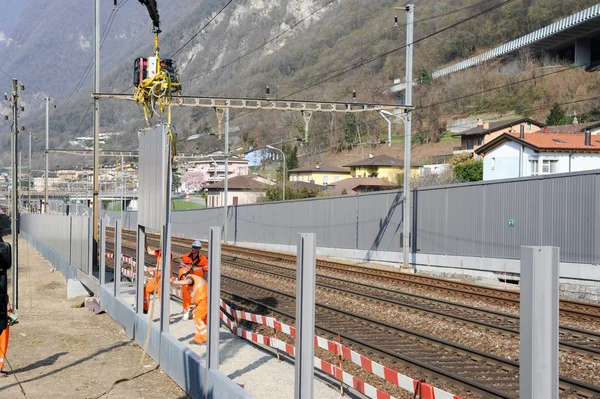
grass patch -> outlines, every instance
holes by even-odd
[[[194,202],[188,202],[184,200],[173,200],[172,203],[172,210],[187,210],[202,209],[207,207],[203,204],[199,204]]]

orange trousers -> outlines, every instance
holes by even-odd
[[[193,318],[196,328],[196,332],[194,337],[194,341],[198,343],[205,343],[207,340],[207,306],[208,304],[206,300],[203,300],[196,304],[196,309],[195,307]]]
[[[149,310],[150,298],[156,286],[156,288],[158,295],[159,300],[161,296],[161,273],[155,275],[152,279],[148,281],[144,287],[143,306],[143,310],[147,312]]]
[[[0,334],[0,369],[1,371],[4,365],[8,346],[8,345],[10,330],[9,326],[7,325],[5,330]]]

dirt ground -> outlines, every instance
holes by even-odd
[[[52,272],[52,266],[35,250],[20,238],[19,243],[19,308],[16,312],[19,316],[19,323],[11,327],[7,357],[9,364],[2,369],[10,374],[0,380],[0,398],[109,398],[114,399],[137,398],[185,398],[189,397],[149,357],[145,357],[142,369],[137,371],[142,349],[127,338],[122,329],[106,314],[96,315],[83,307],[84,297],[66,300],[66,279],[57,271]],[[135,375],[140,375],[130,381],[119,383],[108,393],[115,381]],[[10,242],[10,237],[5,237],[6,242]]]

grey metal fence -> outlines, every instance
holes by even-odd
[[[600,171],[593,171],[498,181],[490,181],[420,189],[413,191],[413,217],[412,250],[419,253],[511,259],[519,259],[521,245],[560,246],[561,262],[600,264]],[[228,241],[288,245],[294,245],[297,233],[314,231],[317,235],[317,246],[322,247],[378,251],[399,252],[399,234],[402,230],[402,191],[396,191],[234,206],[228,208]],[[208,209],[173,212],[171,221],[174,236],[208,239],[209,226],[223,225],[223,208],[209,208]],[[124,228],[135,230],[137,221],[136,212],[124,212]],[[120,217],[120,212],[107,212],[113,220]]]
[[[55,251],[72,265],[83,271],[87,271],[89,250],[88,245],[88,228],[89,218],[80,216],[71,216],[44,214],[21,214],[21,230],[36,239]]]

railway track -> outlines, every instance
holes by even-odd
[[[337,273],[363,277],[384,282],[395,281],[406,284],[425,288],[435,292],[443,290],[467,299],[483,300],[500,305],[507,305],[518,308],[520,301],[520,293],[451,280],[413,274],[407,274],[393,271],[367,268],[348,264],[317,259],[317,270],[335,271]],[[230,254],[237,254],[241,257],[257,260],[261,259],[272,262],[282,262],[296,266],[296,255],[272,252],[252,248],[238,247],[231,245],[222,245],[223,253]],[[560,317],[573,317],[577,319],[600,322],[600,305],[582,302],[560,299]],[[177,237],[171,237],[172,245],[180,248],[185,247],[186,253],[194,240]],[[135,237],[135,232],[124,230],[122,236]],[[160,240],[160,236],[156,234],[147,234],[148,239]],[[135,238],[130,240],[135,246]]]
[[[338,326],[339,317],[328,319],[324,326],[318,326],[334,337],[339,331],[349,340],[358,344],[362,342],[378,342],[378,337],[390,337],[390,328],[395,329],[393,334],[398,335],[398,329],[405,334],[413,334],[409,340],[421,342],[422,337],[431,338],[439,348],[442,342],[447,346],[442,352],[429,349],[410,351],[405,344],[397,343],[396,354],[402,353],[401,362],[416,367],[424,367],[437,377],[457,381],[462,385],[494,397],[515,397],[515,389],[518,389],[518,363],[471,349],[399,328],[395,326],[356,315],[351,322],[341,322]],[[494,312],[486,312],[479,309],[444,301],[401,293],[377,287],[325,276],[318,276],[319,288],[362,297],[398,306],[408,307],[414,310],[485,327],[497,329],[513,335],[518,333],[518,317]],[[561,349],[582,352],[596,357],[600,352],[600,335],[589,332],[566,328],[561,328]],[[241,267],[291,281],[295,279],[295,269],[224,254],[222,262],[232,267]],[[582,398],[600,395],[600,388],[563,377],[560,388],[566,393],[577,393]],[[350,334],[345,326],[366,325],[378,325],[368,332]],[[394,356],[394,350],[387,346],[369,345],[367,350],[376,350],[386,356]],[[189,243],[172,243],[173,251],[176,255],[189,251]],[[278,306],[271,309],[291,318],[295,307],[281,310],[277,299]],[[123,251],[126,256],[135,257],[135,248],[124,247]],[[255,286],[254,290],[260,290],[264,293],[273,291],[265,287]],[[229,295],[246,296],[242,291],[229,291]],[[223,275],[223,281],[236,280],[230,276]],[[293,299],[291,295],[275,291],[279,295],[285,295]],[[444,354],[440,361],[435,360],[440,353]],[[320,309],[328,307],[320,303]],[[434,364],[427,364],[428,358]],[[273,296],[264,294],[263,298]],[[256,297],[247,299],[257,301]]]
[[[509,399],[518,398],[519,380],[519,371],[517,362],[491,355],[430,336],[410,331],[394,325],[362,316],[333,307],[317,303],[315,311],[316,319],[316,327],[320,335],[336,340],[338,333],[345,344],[351,343],[352,347],[364,353],[376,353],[389,364],[397,365],[402,364],[425,371],[428,375],[462,385],[467,391],[475,392],[487,398],[502,398]],[[295,300],[293,295],[223,275],[222,280],[222,291],[236,301],[246,301],[262,306],[267,310],[290,320],[294,320]],[[600,395],[600,388],[568,378],[561,377],[559,383],[562,397],[594,398]]]

